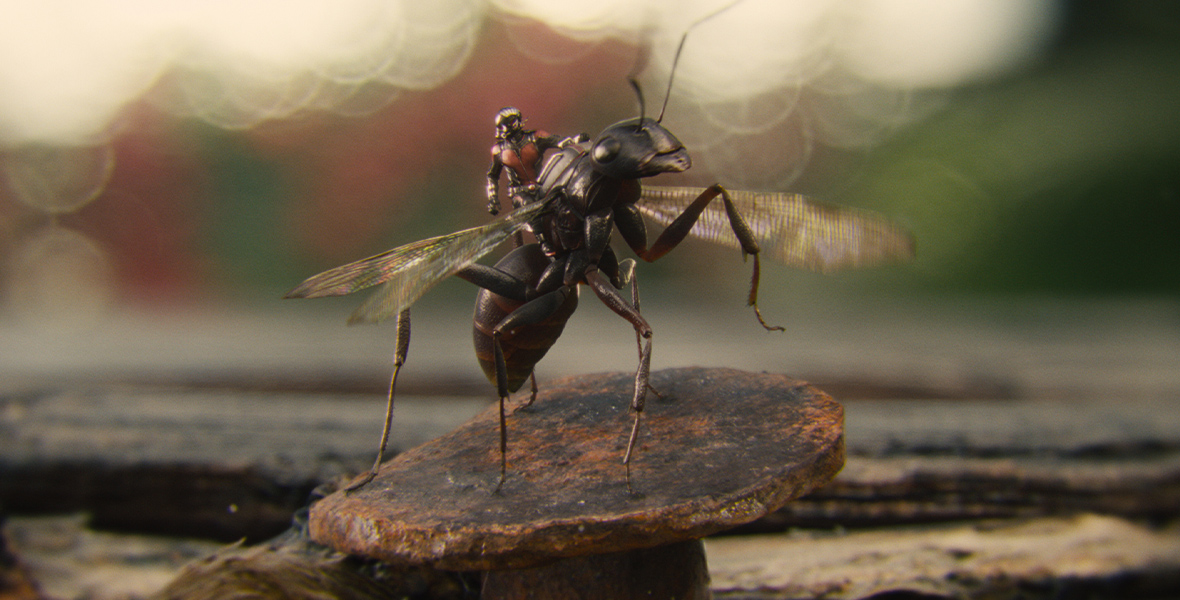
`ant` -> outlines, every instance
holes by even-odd
[[[619,260],[609,243],[615,229],[638,258],[651,262],[667,254],[689,235],[741,250],[743,257],[753,257],[753,272],[747,301],[765,330],[783,330],[765,323],[757,304],[762,252],[793,267],[822,271],[908,258],[914,253],[912,236],[881,216],[821,204],[794,193],[730,191],[718,183],[704,188],[642,186],[640,180],[664,173],[679,173],[691,168],[691,158],[682,143],[661,122],[673,81],[670,75],[661,116],[654,120],[643,115],[643,95],[633,76],[629,80],[640,102],[640,116],[610,125],[592,140],[582,135],[557,142],[545,132],[523,134],[519,110],[505,109],[499,114],[515,137],[498,140],[492,152],[508,150],[518,164],[496,157],[488,177],[489,212],[495,213],[493,202],[501,164],[508,164],[514,211],[489,224],[408,244],[313,276],[287,294],[287,298],[306,298],[346,294],[382,284],[350,317],[349,323],[397,319],[397,346],[380,449],[372,470],[345,489],[354,491],[374,478],[388,440],[396,380],[408,352],[411,305],[432,286],[453,274],[478,286],[474,324],[476,358],[499,396],[500,472],[496,493],[502,488],[507,473],[505,399],[532,377],[536,365],[558,339],[578,304],[579,286],[587,286],[603,304],[634,326],[639,356],[630,406],[634,416],[623,461],[628,487],[631,491],[631,465],[649,384],[653,329],[640,312],[634,259]],[[508,238],[529,230],[538,241],[517,246],[491,267],[475,262]],[[644,217],[666,228],[649,244]],[[557,148],[532,182],[535,166],[549,147]],[[673,73],[689,31],[715,13],[690,25],[681,39],[672,68]],[[621,293],[630,286],[630,299]]]

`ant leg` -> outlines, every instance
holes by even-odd
[[[625,259],[620,261],[618,266],[619,278],[618,276],[619,283],[616,287],[621,291],[624,287],[630,287],[631,299],[631,305],[638,311],[640,310],[639,299],[636,275],[636,263],[634,259]]]
[[[522,246],[526,243],[523,229],[514,233],[512,237],[513,243],[513,248],[518,248]],[[517,209],[529,202],[531,200],[520,195],[513,195],[512,200],[513,210]]]
[[[407,358],[410,338],[410,309],[406,308],[397,316],[396,335],[397,342],[394,360],[394,367],[389,386],[385,421],[376,458],[371,468],[362,479],[347,486],[343,491],[348,492],[357,490],[370,482],[376,475],[386,450],[391,428],[394,403],[396,381],[399,373]]]
[[[773,326],[767,324],[761,313],[757,303],[757,297],[760,279],[760,262],[758,254],[754,254],[753,266],[751,280],[751,288],[747,300],[747,304],[752,307],[759,322],[767,331],[785,331],[784,327],[775,325]]]
[[[506,478],[506,461],[507,441],[506,420],[504,406],[508,394],[507,385],[507,370],[500,340],[500,332],[498,329],[493,335],[494,358],[495,362],[499,408],[500,454],[500,477],[493,493],[499,494]]]
[[[568,257],[554,260],[548,267],[546,267],[535,287],[530,287],[519,279],[497,268],[476,263],[467,266],[456,272],[456,276],[500,296],[523,303],[537,298],[558,289],[563,285],[562,281]]]
[[[517,278],[496,268],[476,263],[474,263],[459,270],[455,275],[481,288],[486,289],[500,296],[524,303],[529,292],[528,285]]]
[[[630,290],[630,304],[638,312],[640,311],[637,281],[635,274],[636,263],[634,259],[617,260],[616,256],[608,245],[598,263],[599,272],[606,276],[614,287],[620,291],[629,286]],[[640,356],[642,353],[642,338],[637,329],[636,334],[637,346]]]
[[[535,372],[530,373],[530,390],[531,392],[529,400],[522,406],[526,408],[531,406],[536,400],[539,389],[536,381]]]
[[[506,420],[504,406],[509,394],[507,363],[501,342],[503,334],[520,327],[538,323],[550,317],[564,305],[569,294],[574,293],[574,289],[566,285],[558,289],[526,302],[502,319],[492,330],[493,350],[497,391],[499,398],[500,441],[501,469],[499,481],[494,492],[499,493],[506,478],[506,465],[507,439]]]
[[[630,287],[631,305],[636,312],[640,312],[640,303],[635,268],[636,262],[632,259],[625,259],[619,263],[619,285],[617,286],[620,291],[625,287]],[[637,348],[641,358],[643,349],[642,344],[642,337],[637,328],[636,333]]]
[[[747,301],[748,305],[753,307],[760,324],[767,330],[785,331],[783,327],[768,325],[762,316],[757,304],[757,295],[760,277],[760,248],[752,231],[738,212],[728,192],[719,184],[714,184],[703,191],[672,223],[668,225],[650,249],[639,253],[641,257],[650,262],[658,259],[675,247],[684,239],[695,224],[708,204],[717,197],[721,196],[732,231],[739,241],[744,255],[751,255],[754,260],[751,287]]]
[[[636,271],[636,262],[629,258],[619,262],[619,279],[620,285],[616,286],[621,290],[625,287],[630,287],[631,297],[631,304],[637,312],[640,312],[640,299],[639,295]],[[638,355],[642,362],[644,349],[642,336],[637,328],[636,336]],[[649,382],[646,388],[658,397],[662,398],[661,394]]]
[[[633,493],[631,482],[630,460],[638,437],[640,420],[644,405],[647,390],[649,389],[651,349],[653,332],[650,326],[635,307],[628,303],[599,271],[591,271],[586,274],[585,280],[603,303],[609,308],[627,320],[635,327],[637,334],[645,340],[641,353],[635,377],[634,394],[630,404],[635,416],[623,462],[625,467],[628,490]]]

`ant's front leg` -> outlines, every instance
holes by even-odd
[[[630,303],[636,312],[640,312],[640,300],[636,272],[636,261],[630,258],[619,261],[611,248],[607,246],[602,258],[599,262],[599,270],[609,278],[611,284],[617,289],[621,291],[626,287],[630,287]],[[637,348],[640,360],[642,360],[644,351],[643,338],[638,327],[636,333]],[[649,383],[647,389],[658,397],[662,397],[656,388]]]
[[[754,260],[750,291],[748,297],[748,305],[753,307],[759,322],[767,330],[785,331],[782,326],[769,326],[762,316],[757,304],[757,297],[760,278],[760,247],[748,225],[737,210],[728,192],[719,183],[706,188],[672,223],[670,223],[648,250],[636,249],[637,254],[649,262],[658,259],[677,246],[688,234],[708,204],[717,197],[721,196],[732,231],[739,241],[744,255],[751,255]]]
[[[611,246],[607,246],[598,263],[599,271],[604,274],[615,288],[621,291],[626,287],[630,287],[631,306],[638,312],[640,312],[639,298],[637,282],[635,275],[635,262],[632,258],[619,261]],[[637,344],[641,355],[642,353],[642,339],[637,329],[636,334]]]
[[[586,272],[585,281],[604,304],[632,324],[638,334],[645,342],[640,352],[640,358],[635,377],[634,394],[630,405],[635,415],[623,462],[625,467],[628,490],[633,492],[631,485],[630,459],[633,453],[639,432],[640,418],[644,408],[646,393],[650,387],[650,366],[653,330],[635,307],[624,299],[603,274],[596,270]]]
[[[619,263],[617,281],[612,280],[612,284],[621,291],[626,287],[630,287],[630,295],[631,305],[637,312],[641,312],[637,280],[635,269],[636,263],[633,259],[625,259]],[[642,357],[642,338],[637,328],[636,333],[637,346]]]
[[[635,308],[636,312],[640,312],[640,301],[636,271],[636,264],[635,260],[629,258],[619,262],[618,269],[618,285],[615,286],[621,291],[624,287],[630,287],[631,305]],[[637,348],[640,360],[643,360],[644,349],[642,335],[637,328],[636,333]],[[647,385],[647,389],[659,398],[663,398],[659,391],[649,382]]]

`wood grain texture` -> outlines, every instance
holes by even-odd
[[[853,307],[827,302],[763,306],[791,327],[787,336],[764,334],[740,302],[696,312],[679,310],[648,293],[644,312],[658,332],[654,366],[713,365],[779,372],[807,379],[844,405],[847,465],[831,483],[724,537],[823,546],[827,537],[845,539],[848,556],[865,557],[862,533],[880,538],[881,556],[899,555],[915,532],[975,532],[1019,543],[1023,522],[1078,539],[1086,557],[1107,556],[1142,540],[1175,541],[1180,507],[1180,330],[1175,301],[1086,302],[1023,300],[917,302],[888,306],[877,297]],[[110,548],[102,561],[126,570],[119,581],[130,582],[145,560],[122,551],[135,539],[114,530],[260,541],[285,529],[313,485],[369,466],[380,430],[393,343],[391,328],[343,328],[344,311],[312,318],[281,304],[260,313],[124,317],[85,335],[56,336],[0,324],[0,505],[11,514],[10,531],[33,514],[85,512]],[[415,338],[394,422],[393,447],[402,451],[451,430],[495,401],[469,349],[468,301],[459,307],[415,306]],[[1137,554],[1086,580],[1056,568],[1072,557],[1047,551],[1026,553],[1021,560],[1045,567],[1042,577],[1019,578],[1020,563],[995,563],[990,579],[959,578],[955,597],[989,597],[986,591],[1007,585],[1031,598],[1053,597],[1052,590],[1099,592],[1098,597],[1176,597],[1177,561]],[[538,373],[543,391],[562,373],[635,369],[634,335],[616,316],[587,311],[578,315]],[[80,581],[93,579],[97,549],[72,559],[51,543],[35,555],[24,545],[15,548],[45,586],[69,573]],[[918,563],[896,562],[896,582],[875,589],[900,593],[924,574]],[[1084,538],[1089,528],[1052,525],[1088,514],[1109,520],[1111,535]],[[619,441],[604,451],[616,468],[628,420],[621,412],[611,427]],[[766,598],[747,586],[727,590],[727,598]],[[830,574],[816,589],[848,581],[845,571]],[[721,553],[709,552],[716,573],[730,572]],[[940,555],[952,564],[963,554],[949,547]],[[644,426],[655,425],[654,399]],[[63,560],[45,569],[42,555]],[[741,276],[732,295],[746,291]],[[493,461],[495,442],[484,448]]]

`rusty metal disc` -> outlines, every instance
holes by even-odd
[[[631,462],[634,494],[628,492],[622,459],[634,416],[629,407],[635,376],[622,373],[584,375],[545,383],[534,405],[522,409],[526,393],[508,405],[508,477],[500,493],[494,493],[499,477],[499,431],[496,405],[445,436],[401,454],[384,465],[376,479],[357,491],[331,495],[312,506],[309,524],[312,538],[339,550],[401,564],[428,564],[452,570],[485,570],[528,567],[559,558],[650,547],[697,538],[757,519],[831,479],[844,464],[843,408],[823,392],[786,376],[725,369],[685,368],[652,372],[651,383],[661,396],[648,394],[637,451]]]

